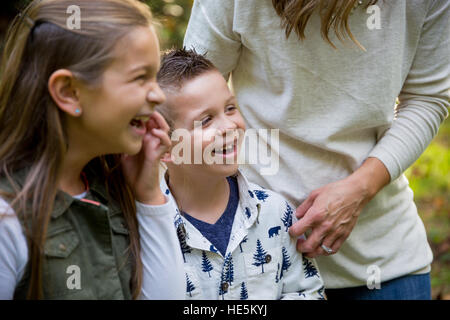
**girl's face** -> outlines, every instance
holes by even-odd
[[[218,71],[210,71],[186,82],[178,92],[168,97],[168,105],[175,110],[174,130],[181,128],[188,130],[190,134],[191,154],[190,164],[177,165],[184,170],[194,171],[199,174],[209,174],[227,176],[234,174],[238,168],[238,156],[245,129],[245,123],[237,107],[235,98],[230,91],[224,78]],[[201,164],[195,163],[196,159],[195,153],[201,156]],[[179,155],[173,154],[174,158]],[[173,146],[172,151],[176,150]]]
[[[146,132],[145,125],[156,104],[164,103],[165,97],[156,81],[156,74],[159,68],[160,57],[159,52],[159,43],[153,28],[138,27],[121,39],[115,46],[116,57],[103,73],[100,88],[81,87],[79,96],[82,112],[81,116],[72,124],[72,133],[76,134],[76,137],[70,137],[84,144],[84,147],[98,154],[105,154],[124,153],[132,155],[138,153],[142,146],[143,138]]]

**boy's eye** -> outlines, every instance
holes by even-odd
[[[228,111],[232,111],[236,109],[237,109],[234,105],[230,105],[229,106],[228,105],[226,109],[227,113]]]

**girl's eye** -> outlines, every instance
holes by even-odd
[[[211,118],[210,116],[207,117],[201,120],[202,127],[203,126],[204,126],[208,124],[210,122]]]
[[[140,82],[148,80],[147,79],[147,75],[145,74],[143,74],[139,76],[134,79],[134,81],[140,81]]]

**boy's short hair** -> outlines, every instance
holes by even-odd
[[[203,55],[199,54],[193,49],[188,50],[184,48],[182,49],[173,49],[164,53],[161,59],[161,64],[159,72],[157,74],[157,79],[159,86],[163,89],[173,88],[179,90],[185,81],[191,80],[200,75],[212,71],[218,71],[214,64]]]

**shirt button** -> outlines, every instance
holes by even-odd
[[[60,250],[65,251],[66,251],[66,246],[64,244],[60,244],[59,247]]]
[[[227,283],[223,283],[222,286],[222,291],[227,291],[229,287],[229,284]]]
[[[271,255],[269,254],[267,254],[265,258],[265,262],[268,263],[271,261]]]

